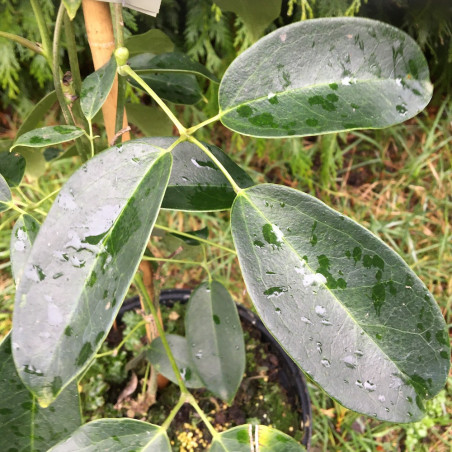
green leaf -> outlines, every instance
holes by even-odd
[[[65,441],[61,442],[48,451],[51,452],[89,452],[98,452],[102,451],[117,452],[133,451],[148,452],[171,452],[171,448],[168,437],[165,430],[159,426],[132,419],[100,419],[88,423],[84,425],[77,430]]]
[[[216,281],[208,283],[203,283],[192,293],[188,305],[185,320],[185,327],[187,340],[190,345],[189,349],[198,374],[208,389],[217,396],[228,402],[232,401],[240,385],[245,368],[245,349],[242,329],[236,306],[230,295],[223,285]]]
[[[20,127],[16,134],[16,138],[31,130],[36,128],[40,122],[44,120],[49,111],[52,107],[57,101],[56,91],[52,91],[41,99],[33,108],[27,116]]]
[[[141,74],[140,76],[161,98],[174,103],[191,105],[200,101],[202,97],[201,90],[195,76],[188,74],[166,73],[161,73],[157,74]],[[134,79],[128,79],[129,83],[142,90],[142,88]]]
[[[10,256],[12,272],[16,286],[18,285],[33,244],[34,242],[40,227],[39,223],[30,215],[21,215],[16,222],[12,231],[10,245]]]
[[[13,340],[18,346],[14,351],[16,364],[22,379],[29,389],[35,393],[43,407],[51,402],[66,385],[82,372],[106,337],[141,258],[160,207],[171,169],[171,155],[136,139],[106,150],[87,162],[69,179],[58,195],[36,239],[17,289],[13,323]]]
[[[12,196],[11,191],[6,181],[2,175],[0,173],[0,212],[7,209],[7,204],[9,204],[12,200]]]
[[[20,146],[36,148],[40,148],[62,143],[70,141],[80,137],[84,134],[84,130],[74,126],[66,125],[59,125],[55,126],[49,126],[33,130],[18,137],[11,149],[13,149]]]
[[[129,103],[125,106],[127,114],[128,122],[136,126],[147,136],[171,136],[173,124],[166,114],[159,108],[148,106],[141,104],[131,104]]]
[[[44,119],[52,107],[57,101],[57,97],[55,91],[52,91],[39,101],[33,108],[20,127],[16,135],[16,145],[17,143],[18,137],[36,128]],[[26,164],[25,173],[34,179],[37,179],[45,173],[45,159],[42,154],[23,146],[15,146],[15,152],[21,155],[25,158]]]
[[[188,343],[185,337],[173,334],[166,334],[166,338],[174,356],[180,373],[185,383],[188,388],[200,388],[204,386],[197,373],[196,368],[190,356]],[[177,380],[163,345],[161,338],[159,337],[151,342],[151,347],[146,353],[149,361],[156,367],[157,371],[177,385]]]
[[[71,21],[75,18],[77,12],[81,4],[81,0],[63,0],[63,3],[65,7],[69,17]]]
[[[130,56],[144,53],[163,54],[161,53],[173,52],[175,46],[169,37],[162,31],[158,29],[152,29],[140,35],[131,36],[125,41],[125,45],[129,51]]]
[[[117,67],[115,58],[113,56],[106,64],[99,69],[88,76],[82,83],[80,99],[80,105],[83,113],[88,120],[91,121],[102,106],[111,90],[116,74],[116,69]]]
[[[183,235],[176,233],[171,233],[172,236],[176,237],[181,240],[186,244],[190,246],[200,246],[201,242],[191,237],[187,237]],[[207,239],[208,235],[208,227],[201,228],[203,229],[192,231],[186,231],[184,232],[193,236],[198,237],[203,239]]]
[[[49,407],[45,409],[40,407],[34,397],[24,386],[17,373],[11,351],[11,335],[8,335],[0,345],[0,404],[0,442],[3,446],[1,450],[6,450],[44,452],[59,441],[63,439],[80,426],[81,422],[77,386],[75,382],[62,392],[59,398]]]
[[[431,294],[404,261],[391,249],[366,229],[308,195],[286,187],[266,184],[247,189],[239,194],[232,208],[232,232],[245,282],[256,309],[266,326],[298,365],[329,394],[350,409],[393,422],[411,422],[423,417],[423,399],[433,397],[443,386],[448,373],[450,355],[444,319]]]
[[[42,176],[45,172],[46,168],[46,161],[42,151],[30,148],[19,146],[14,150],[25,158],[26,163],[25,174],[29,177],[33,179],[37,179]]]
[[[192,60],[186,55],[180,52],[171,52],[157,55],[150,53],[146,53],[134,56],[129,61],[129,65],[140,75],[151,73],[171,72],[182,73],[187,73],[202,76],[216,83],[219,83],[218,78],[209,71],[201,64]]]
[[[19,154],[6,151],[0,153],[0,173],[11,188],[19,185],[23,177],[25,170],[26,163],[24,157]]]
[[[249,424],[232,428],[219,434],[212,442],[209,452],[301,452],[306,450],[303,446],[296,442],[293,438],[278,430],[264,425],[253,425]]]
[[[235,192],[227,180],[211,159],[197,146],[188,142],[183,142],[175,147],[172,153],[174,161],[173,168],[167,190],[161,208],[191,211],[212,211],[229,209],[235,197]],[[204,143],[231,175],[238,184],[244,188],[254,184],[251,178],[220,149],[210,144]],[[145,138],[144,141],[156,146],[166,148],[174,142],[176,138]]]
[[[243,134],[266,137],[301,136],[364,128],[382,128],[404,121],[422,111],[431,98],[432,90],[426,61],[415,41],[403,32],[387,24],[362,18],[327,18],[299,22],[281,28],[266,36],[238,57],[227,70],[220,85],[219,100],[221,119],[224,125]]]
[[[254,41],[261,37],[262,34],[265,30],[275,19],[279,17],[281,10],[281,0],[275,0],[263,2],[260,0],[218,0],[214,2],[224,11],[231,11],[240,16],[247,27]]]

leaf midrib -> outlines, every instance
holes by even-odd
[[[392,363],[399,370],[401,374],[406,376],[409,381],[411,378],[406,372],[402,371],[398,365],[387,355],[385,351],[382,350],[376,342],[360,325],[355,318],[350,312],[347,307],[343,305],[341,301],[331,291],[325,284],[322,284],[325,288],[344,310],[349,317],[357,326],[361,331],[365,333],[372,343],[375,344],[377,349]],[[241,191],[237,196],[236,200],[238,200],[241,196],[246,199],[256,212],[269,224],[273,224],[258,208],[250,199],[244,191]],[[285,239],[285,235],[281,238],[291,251],[301,260],[301,256],[299,256],[297,251],[293,247],[290,242]],[[312,272],[315,273],[310,266],[306,262],[305,266]],[[278,338],[276,338],[281,345],[285,350],[285,347],[281,343]],[[234,201],[233,209],[235,204],[236,201]],[[305,215],[311,218],[309,215]],[[327,224],[323,223],[327,226]]]
[[[361,84],[370,83],[380,84],[381,83],[392,83],[398,86],[396,80],[391,78],[383,79],[382,77],[377,79],[353,79],[353,83],[350,83],[350,85],[343,85],[335,80],[317,84],[307,85],[301,87],[297,87],[290,90],[281,91],[272,93],[276,96],[284,97],[298,92],[309,91],[318,88],[325,88],[331,84],[335,83],[342,86],[350,87]],[[248,100],[242,102],[231,107],[229,107],[223,110],[220,104],[219,110],[220,118],[243,106],[251,105],[260,101],[268,99],[268,92],[267,94]],[[330,91],[335,92],[334,89]],[[420,80],[418,82],[422,84]]]
[[[104,243],[111,235],[112,231],[120,218],[121,218],[130,200],[135,196],[141,185],[143,179],[164,154],[160,153],[152,162],[147,170],[140,179],[134,190],[116,218],[115,222],[113,223],[108,232],[100,243]],[[76,297],[74,297],[74,300],[79,301],[87,286],[86,282],[89,278],[98,262],[97,258],[92,261],[89,273],[88,271],[86,274],[85,283]],[[64,329],[60,335],[59,346],[55,349],[55,353],[52,354],[53,358],[49,363],[48,368],[52,367],[57,360],[60,353],[59,351],[63,345],[61,339],[64,335]],[[82,366],[70,381],[69,379],[60,389],[58,393],[59,394],[69,385],[71,381],[78,376],[83,369]],[[74,303],[74,309],[72,310],[67,318],[72,319],[77,316],[78,308],[78,304]],[[67,324],[69,324],[68,320]]]

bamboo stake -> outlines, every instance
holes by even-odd
[[[82,0],[82,4],[86,30],[95,70],[101,67],[108,62],[115,49],[114,35],[109,3],[92,0]],[[113,139],[116,133],[115,128],[118,85],[117,76],[116,77],[112,89],[103,106],[102,111],[109,144]],[[126,141],[130,140],[130,133],[127,132],[122,135],[122,141]],[[124,110],[123,123],[123,128],[128,126],[126,113]]]

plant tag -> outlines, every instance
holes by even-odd
[[[124,6],[138,11],[155,17],[158,13],[161,5],[161,0],[97,0],[100,1],[107,1],[111,3],[120,3]]]

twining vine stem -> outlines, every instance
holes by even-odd
[[[32,42],[25,38],[24,37],[9,33],[8,32],[0,31],[0,37],[2,37],[18,43],[27,48],[38,54],[43,55],[48,61],[48,58],[46,54],[45,56],[44,50],[37,44]]]
[[[48,29],[43,15],[42,10],[37,0],[30,0],[31,5],[36,19],[40,34],[42,42],[42,47],[43,53],[51,69],[53,70],[52,53],[52,45]]]

